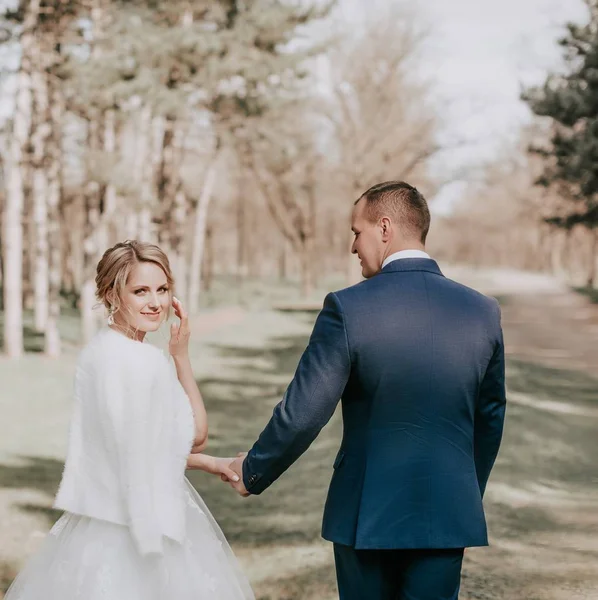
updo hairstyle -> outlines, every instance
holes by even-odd
[[[128,280],[135,266],[140,263],[145,262],[154,263],[164,271],[169,285],[169,291],[171,298],[174,291],[174,280],[168,258],[164,252],[157,246],[150,243],[133,240],[127,240],[117,244],[105,251],[97,266],[96,273],[96,297],[112,315],[121,310],[121,300]],[[170,309],[166,317],[170,317]]]

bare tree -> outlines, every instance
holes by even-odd
[[[211,200],[213,196],[217,175],[219,155],[217,149],[212,159],[208,164],[205,171],[203,184],[196,204],[192,242],[191,257],[189,269],[189,309],[193,315],[199,311],[200,292],[202,268],[204,256],[208,218],[208,211]]]
[[[30,133],[32,104],[31,82],[33,67],[32,57],[34,53],[36,29],[38,25],[40,6],[40,0],[32,0],[26,4],[21,36],[21,61],[18,73],[13,129],[8,156],[7,190],[3,220],[4,260],[4,339],[5,351],[10,358],[17,358],[23,353],[22,296],[23,215],[24,197],[24,174],[28,169],[27,147]]]
[[[351,242],[349,220],[352,203],[348,199],[356,199],[370,186],[381,181],[395,179],[407,179],[427,192],[432,183],[426,168],[428,160],[441,149],[436,138],[438,127],[438,115],[431,102],[430,86],[418,74],[418,56],[424,36],[418,33],[416,20],[401,7],[366,23],[361,34],[344,40],[329,56],[328,72],[331,91],[318,106],[331,132],[329,150],[331,161],[336,163],[336,184],[346,198],[344,252],[349,249]],[[351,283],[359,278],[355,261],[351,260],[347,264],[347,274]]]
[[[50,121],[52,128],[48,156],[48,169],[47,173],[48,189],[47,201],[49,254],[48,261],[48,313],[45,332],[45,353],[51,357],[57,357],[61,352],[61,342],[58,324],[60,313],[60,295],[63,276],[62,267],[65,248],[60,205],[63,190],[62,177],[63,160],[62,151],[62,126],[64,115],[64,101],[61,89],[55,79],[49,85],[51,102]]]
[[[80,309],[82,321],[83,339],[87,342],[91,339],[96,330],[96,318],[93,309],[96,302],[95,293],[94,271],[101,249],[99,245],[101,228],[102,209],[101,188],[100,184],[91,173],[91,167],[88,162],[88,167],[87,181],[81,199],[84,203],[85,227],[83,246],[83,279],[80,298]],[[97,115],[90,118],[87,128],[87,147],[90,152],[89,162],[93,160],[93,156],[98,154],[100,150],[100,125]]]
[[[332,96],[322,110],[332,127],[335,151],[338,157],[338,163],[354,197],[370,185],[385,179],[425,178],[424,162],[439,150],[436,138],[438,117],[430,102],[430,86],[418,76],[417,62],[418,55],[424,36],[417,33],[416,22],[398,11],[367,23],[361,36],[345,40],[338,48],[330,53],[329,73]]]
[[[32,252],[34,269],[33,276],[34,298],[34,324],[37,331],[45,333],[48,317],[49,265],[48,220],[48,193],[47,152],[48,140],[51,134],[50,113],[50,105],[48,89],[48,78],[47,69],[43,58],[48,49],[42,47],[43,37],[38,35],[32,50],[32,60],[37,66],[31,77],[33,104],[33,119],[31,137],[33,170],[31,196],[32,196],[33,232],[34,251]]]
[[[253,174],[272,217],[279,230],[294,250],[299,260],[300,268],[301,293],[303,297],[308,297],[312,291],[314,280],[314,256],[313,251],[316,232],[316,198],[317,190],[315,174],[319,157],[311,146],[313,142],[307,128],[296,127],[296,122],[293,126],[296,135],[285,135],[284,129],[277,132],[283,134],[274,136],[272,130],[265,134],[263,128],[260,138],[253,142],[253,147],[247,148],[243,160]]]
[[[188,215],[188,198],[182,182],[181,173],[181,168],[184,158],[184,141],[186,124],[183,120],[166,117],[163,121],[164,127],[161,157],[157,178],[157,187],[156,194],[160,203],[160,214],[156,217],[159,224],[158,241],[161,247],[168,252],[177,284],[177,292],[183,302],[187,304],[187,262],[183,246],[185,229]]]
[[[525,153],[532,132],[523,130],[519,146],[510,147],[485,167],[485,176],[466,190],[461,201],[449,216],[438,220],[430,238],[431,252],[444,260],[483,266],[507,267],[550,272],[560,277],[584,285],[587,281],[587,274],[592,273],[596,258],[596,243],[591,233],[581,226],[564,228],[550,222],[550,217],[555,214],[566,201],[552,190],[547,190],[533,185],[543,166],[537,156]]]

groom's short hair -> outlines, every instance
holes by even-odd
[[[419,238],[422,244],[425,243],[430,225],[430,214],[427,203],[423,195],[414,187],[403,181],[388,181],[371,186],[355,203],[356,204],[362,199],[366,200],[365,216],[371,222],[377,222],[381,217],[388,216],[393,222],[411,235]]]

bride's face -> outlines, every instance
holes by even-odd
[[[130,275],[120,300],[120,308],[114,315],[115,324],[143,333],[156,331],[167,316],[171,305],[171,290],[164,272],[157,264],[149,262],[141,262],[136,265]]]

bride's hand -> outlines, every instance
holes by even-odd
[[[190,454],[187,458],[187,468],[193,470],[201,470],[208,473],[219,476],[224,481],[228,481],[239,482],[239,477],[229,466],[236,460],[232,458],[224,458],[216,457],[200,453],[198,454]]]
[[[237,474],[229,467],[235,459],[231,458],[224,458],[214,457],[214,469],[213,474],[218,475],[224,481],[231,481],[238,482],[239,478]]]
[[[171,326],[171,335],[169,343],[169,352],[174,357],[184,357],[188,355],[188,349],[190,334],[188,319],[188,316],[181,303],[176,297],[173,297],[172,304],[175,314],[179,319],[179,324],[173,323]]]
[[[240,458],[245,459],[248,453],[246,452],[238,452],[235,459],[230,459],[231,461],[230,465],[231,464]],[[221,475],[221,480],[224,482],[230,482],[231,478],[222,474]],[[232,481],[236,482],[240,481],[238,475],[236,479],[232,479]],[[235,470],[232,472],[236,474]],[[241,461],[241,465],[242,463],[244,461]]]

